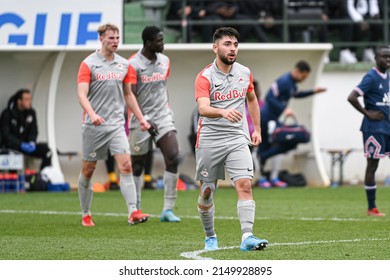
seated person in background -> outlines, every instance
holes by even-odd
[[[186,1],[186,5],[183,10],[183,5],[182,0],[177,0],[175,1],[170,1],[169,8],[167,16],[167,20],[176,21],[181,21],[180,24],[167,24],[167,26],[177,29],[182,30],[183,27],[186,27],[186,43],[190,43],[192,40],[192,34],[194,31],[200,33],[198,34],[203,35],[202,33],[203,25],[195,25],[188,23],[188,21],[195,20],[200,20],[204,18],[206,14],[204,7],[204,1],[198,1],[190,0]],[[211,39],[207,37],[204,39],[202,35],[202,40],[207,42]],[[183,20],[184,15],[186,20]],[[208,34],[205,35],[208,36]]]
[[[323,43],[328,41],[328,24],[327,26],[329,10],[328,9],[328,0],[319,0],[315,1],[305,0],[289,0],[288,3],[288,15],[289,19],[294,20],[320,20],[323,22],[320,24],[310,24],[294,25],[290,25],[289,32],[290,37],[288,41],[293,42],[301,41],[298,37],[296,33],[302,34],[302,41],[308,43],[309,42],[313,42],[312,37],[313,33],[318,33],[318,41]]]
[[[211,42],[213,35],[215,29],[223,25],[223,21],[240,20],[250,20],[252,19],[250,15],[245,14],[245,11],[242,11],[238,1],[209,1],[205,7],[206,12],[206,16],[204,19],[208,20],[212,20],[216,21],[216,25],[210,25],[204,26],[204,29],[208,28],[209,34],[205,37],[209,38],[209,42]],[[237,25],[233,25],[232,27],[238,30],[240,34],[240,42],[246,42],[249,37],[253,37],[259,42],[268,42],[269,40],[267,36],[259,24],[239,24]]]
[[[275,20],[283,20],[283,5],[284,5],[282,0],[260,0],[256,1],[250,0],[243,0],[239,2],[241,12],[262,23],[260,26],[265,33],[267,37],[273,37],[278,42],[283,42],[283,28],[282,24],[275,24]]]
[[[355,24],[352,34],[353,34],[353,41],[358,41],[365,37],[374,44],[366,47],[364,51],[363,57],[363,61],[373,63],[375,63],[375,59],[374,48],[375,42],[382,40],[382,33],[383,29],[380,24],[369,24],[366,20],[380,19],[379,6],[377,0],[360,0],[356,1],[352,0],[347,0],[347,8],[349,16],[353,22],[359,24]]]
[[[374,43],[383,40],[382,34],[383,28],[380,24],[369,24],[366,20],[371,20],[380,19],[380,14],[378,0],[342,0],[342,10],[347,18],[351,20],[351,24],[345,24],[343,28],[344,30],[342,34],[343,36],[342,41],[349,42],[357,42],[363,40],[371,41],[374,44],[365,47],[362,59],[365,62],[375,63]],[[346,46],[340,52],[340,63],[357,63],[356,52],[356,47]]]
[[[10,98],[6,109],[4,109],[1,115],[1,135],[2,133],[5,148],[19,151],[26,155],[42,159],[40,168],[41,170],[47,166],[51,166],[51,160],[52,152],[46,143],[37,143],[38,130],[35,110],[31,107],[32,99],[32,95],[29,89],[20,89]]]

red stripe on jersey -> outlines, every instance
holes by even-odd
[[[82,122],[83,124],[86,123],[87,113],[84,109],[83,113]]]
[[[129,78],[129,82],[133,85],[137,85],[137,74],[135,69],[130,63],[129,66],[128,72]]]
[[[210,81],[203,75],[204,71],[208,69],[213,64],[210,64],[199,73],[196,78],[195,83],[195,98],[196,100],[201,97],[211,98],[210,97]]]
[[[171,64],[170,61],[168,67],[167,72],[165,78],[166,81],[167,79],[170,75]]]
[[[123,82],[124,84],[131,83],[131,74],[130,63],[126,74],[123,80]]]
[[[253,80],[253,76],[251,72],[250,73],[250,81],[247,92],[249,93],[253,91],[254,89]]]
[[[199,143],[200,133],[202,126],[202,118],[200,118],[198,124],[198,128],[197,132],[196,143],[195,147],[197,148]]]
[[[79,83],[84,82],[89,83],[91,79],[91,72],[89,66],[84,62],[82,62],[79,68],[77,82]]]

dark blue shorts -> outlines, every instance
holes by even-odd
[[[381,133],[363,132],[364,151],[364,155],[368,158],[380,159],[386,156],[390,156],[390,135],[383,134]]]

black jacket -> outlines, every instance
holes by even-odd
[[[16,96],[14,95],[9,100],[7,108],[2,112],[0,122],[1,120],[1,130],[3,145],[7,148],[19,150],[22,142],[32,142],[36,143],[38,132],[36,114],[35,110],[31,108],[31,109],[23,111],[19,111],[16,104]]]

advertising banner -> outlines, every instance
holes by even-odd
[[[91,46],[98,45],[98,36],[96,31],[99,25],[110,22],[117,25],[122,31],[123,19],[123,0],[33,0],[2,0],[0,7],[0,46],[27,46],[31,47],[38,46]]]

